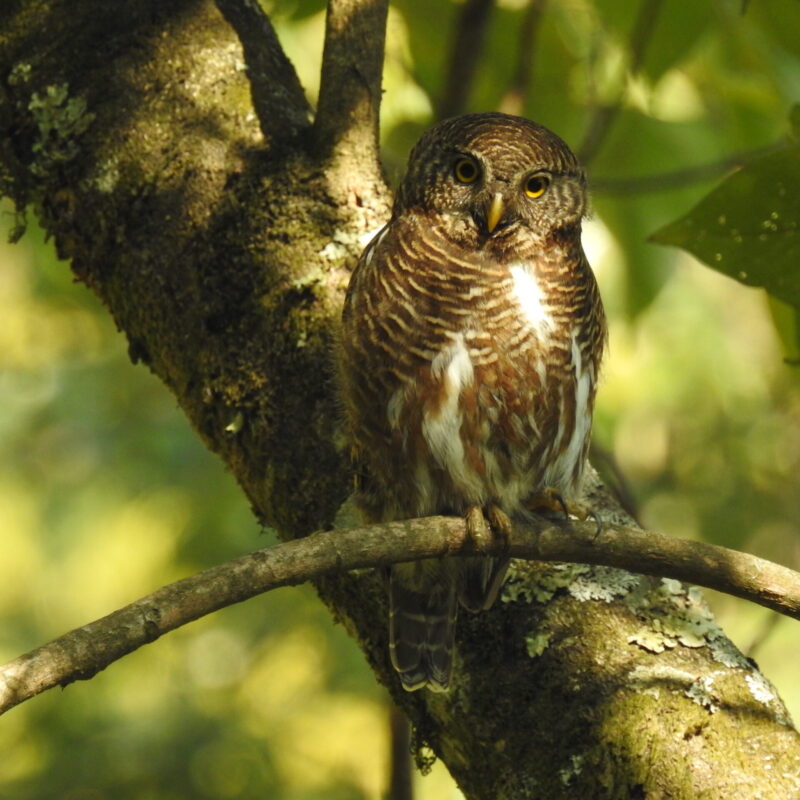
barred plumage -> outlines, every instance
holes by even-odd
[[[485,535],[486,520],[495,535],[507,535],[511,519],[535,509],[544,492],[554,491],[569,501],[577,492],[588,447],[596,382],[606,335],[601,299],[580,243],[580,228],[586,205],[585,178],[573,154],[557,136],[531,121],[500,114],[473,114],[445,121],[427,132],[412,151],[390,221],[367,247],[353,273],[343,313],[341,376],[349,430],[360,478],[357,501],[366,521],[383,521],[437,514],[463,514],[474,537]],[[473,611],[492,605],[507,565],[503,559],[475,558],[420,562],[392,567],[390,578],[391,658],[406,689],[446,690],[451,678],[457,601]]]

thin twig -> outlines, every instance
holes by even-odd
[[[388,0],[329,0],[328,4],[320,88],[314,138],[317,151],[321,156],[334,160],[342,171],[379,172],[378,133]]]
[[[754,659],[761,648],[773,634],[782,618],[780,614],[770,613],[759,628],[747,647],[744,650],[747,657]]]
[[[500,111],[511,114],[521,115],[533,81],[533,68],[536,52],[536,41],[547,0],[529,0],[519,31],[518,57],[513,78],[509,87],[499,106]]]
[[[49,688],[89,678],[119,658],[177,628],[209,613],[278,587],[297,584],[326,575],[352,570],[432,557],[475,555],[461,517],[432,517],[315,534],[246,555],[167,586],[99,620],[72,631],[0,668],[0,713]],[[705,543],[678,539],[607,522],[599,535],[594,522],[536,520],[516,526],[508,551],[515,558],[614,566],[634,572],[674,578],[744,598],[800,620],[800,574],[758,557]],[[487,554],[503,552],[503,542],[495,542],[483,550]]]
[[[386,795],[387,800],[413,800],[413,779],[411,763],[411,732],[409,719],[395,703],[389,702],[388,707],[390,734],[390,754],[391,758],[389,786]]]
[[[299,132],[310,126],[310,108],[294,68],[286,56],[268,17],[256,0],[216,0],[217,6],[227,21],[235,30],[242,45],[250,84],[253,106],[263,134],[270,144],[291,139]]]
[[[584,139],[578,150],[579,157],[583,164],[588,164],[593,160],[607,136],[621,108],[625,93],[625,85],[623,81],[614,102],[601,104],[596,107],[588,126]],[[628,72],[635,74],[639,71],[643,63],[647,47],[651,39],[662,4],[662,0],[642,0],[637,18],[631,33],[629,48],[631,55]]]
[[[716,178],[735,168],[743,166],[763,156],[783,149],[788,145],[783,140],[760,148],[734,154],[718,161],[654,175],[622,178],[610,177],[591,178],[590,183],[593,193],[613,195],[639,194],[679,189],[692,184]]]
[[[445,71],[446,77],[437,113],[439,118],[445,118],[461,114],[466,110],[475,75],[482,53],[488,25],[488,20],[495,0],[467,0],[462,6],[457,19],[451,46],[448,66]]]

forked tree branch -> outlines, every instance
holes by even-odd
[[[322,69],[315,129],[315,145],[318,153],[331,159],[342,171],[380,172],[378,147],[379,115],[388,0],[328,0]]]
[[[467,535],[462,517],[432,517],[351,529],[324,532],[257,551],[166,586],[118,611],[73,631],[14,660],[0,669],[0,713],[48,689],[91,677],[116,660],[168,632],[219,609],[279,587],[298,584],[321,576],[423,558],[472,555],[475,550]],[[705,543],[677,539],[661,534],[605,522],[599,533],[595,522],[536,520],[516,527],[508,550],[513,557],[541,561],[561,561],[617,567],[640,573],[671,578],[711,588],[743,598],[800,620],[800,574],[758,557]],[[497,541],[484,552],[500,553],[506,545]]]
[[[309,127],[311,111],[294,68],[285,55],[269,18],[256,0],[216,0],[216,4],[228,23],[233,27],[242,45],[251,91],[252,101],[262,132],[270,144],[288,140],[301,131]]]

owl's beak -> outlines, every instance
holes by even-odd
[[[505,211],[505,204],[501,193],[494,194],[487,210],[486,217],[486,225],[489,233],[492,233],[500,221]]]

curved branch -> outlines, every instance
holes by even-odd
[[[0,668],[0,713],[47,689],[90,678],[116,660],[168,632],[219,609],[282,586],[293,585],[326,575],[430,557],[475,555],[461,517],[431,517],[351,529],[322,532],[254,552],[169,585],[109,615],[72,631]],[[606,522],[599,534],[594,522],[535,520],[517,526],[509,546],[509,553],[516,558],[543,561],[563,561],[618,567],[640,573],[673,578],[727,592],[800,620],[800,573],[751,555],[709,544],[679,539]],[[485,553],[501,553],[505,547],[499,540],[486,549]]]

